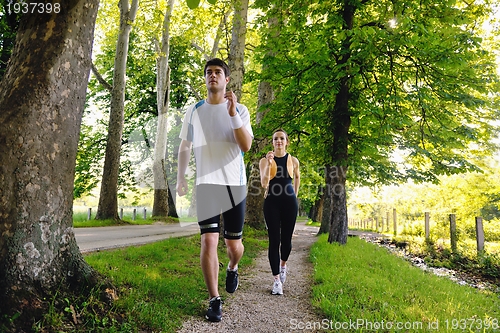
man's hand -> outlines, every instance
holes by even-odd
[[[183,196],[187,194],[188,190],[188,184],[184,176],[180,178],[178,178],[177,182],[176,191],[177,189],[177,194],[182,197]]]
[[[228,101],[227,106],[229,116],[233,117],[234,116],[237,114],[236,108],[237,98],[233,91],[226,91],[225,95],[224,96],[227,101]]]

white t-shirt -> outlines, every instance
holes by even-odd
[[[227,108],[227,102],[220,104],[210,104],[205,101],[202,101],[188,107],[179,137],[184,140],[192,141],[194,153],[196,161],[196,171],[197,175],[196,184],[213,184],[237,186],[242,185],[247,185],[246,172],[242,153],[234,137],[233,129],[231,128],[230,119]],[[250,122],[250,118],[248,110],[244,105],[237,103],[237,109],[245,127],[253,138],[253,133]],[[190,125],[192,125],[192,139],[190,133]]]

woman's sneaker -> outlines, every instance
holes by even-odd
[[[223,303],[220,297],[218,295],[217,297],[213,297],[209,302],[209,307],[205,316],[206,319],[212,322],[220,322],[222,318],[222,303]]]
[[[281,295],[283,294],[283,290],[281,281],[279,280],[275,280],[273,284],[272,293],[272,295]]]
[[[284,284],[286,280],[287,271],[286,266],[285,267],[281,267],[280,270],[280,280],[282,284]]]

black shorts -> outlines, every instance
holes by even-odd
[[[241,239],[243,230],[245,209],[246,209],[246,186],[232,186],[208,184],[201,184],[196,186],[197,213],[201,234],[208,233],[220,233],[220,216],[222,212],[224,223],[224,238],[231,239]]]

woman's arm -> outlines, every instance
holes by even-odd
[[[270,163],[268,159],[266,158],[262,158],[259,162],[261,185],[263,188],[267,188],[269,184],[270,178]]]
[[[298,195],[298,193],[300,185],[300,168],[299,170],[300,164],[297,158],[293,157],[294,171],[293,182],[294,190],[297,197]]]

